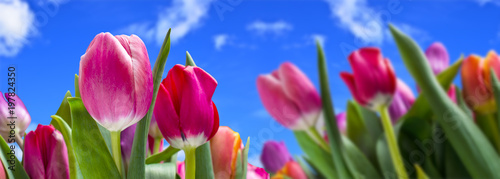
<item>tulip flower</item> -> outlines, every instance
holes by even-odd
[[[118,169],[122,173],[121,169],[120,132],[130,126],[141,120],[146,114],[152,101],[153,91],[153,81],[152,72],[147,51],[145,46],[141,39],[135,35],[129,36],[122,35],[114,36],[109,33],[101,33],[96,36],[87,49],[85,54],[81,57],[79,73],[79,88],[82,100],[85,107],[91,116],[100,124],[111,132],[112,154]]]
[[[434,74],[437,75],[449,67],[450,62],[448,53],[445,47],[442,43],[438,42],[434,42],[429,46],[425,52],[426,57]],[[455,86],[452,84],[449,89],[448,91],[448,95],[452,100],[452,101],[456,102],[455,90]],[[418,91],[418,86],[417,89]]]
[[[272,172],[270,173],[275,173],[281,169],[288,161],[292,160],[292,158],[285,145],[283,142],[269,141],[267,141],[264,145],[261,156],[260,158],[263,165],[266,170]]]
[[[500,75],[500,59],[494,51],[490,51],[484,61],[481,61],[481,57],[474,55],[469,56],[464,60],[461,73],[462,77],[463,91],[463,96],[465,100],[471,109],[476,112],[482,114],[488,114],[492,113],[496,111],[496,103],[493,94],[491,85],[490,72],[490,68],[494,69],[497,76]]]
[[[269,174],[262,168],[254,166],[250,164],[248,164],[247,167],[247,179],[269,179]]]
[[[397,80],[395,73],[389,60],[383,57],[382,54],[378,48],[362,48],[353,52],[349,55],[348,59],[353,70],[353,75],[343,71],[340,75],[344,82],[346,83],[354,98],[359,104],[372,110],[377,111],[380,113],[382,125],[384,129],[388,146],[390,152],[393,165],[399,177],[403,178],[407,178],[407,174],[401,156],[388,110],[388,107],[396,91],[397,84]]]
[[[193,66],[185,66],[177,64],[168,72],[167,76],[160,85],[153,115],[163,136],[172,147],[184,150],[186,154],[186,169],[188,176],[185,177],[189,179],[194,178],[195,166],[195,149],[208,141],[216,134],[219,127],[219,118],[216,106],[211,99],[215,91],[218,82],[209,74],[199,67]]]
[[[321,98],[313,84],[303,72],[291,63],[285,62],[280,66],[278,70],[274,71],[270,74],[264,75],[260,75],[257,80],[257,88],[261,99],[264,106],[273,118],[286,127],[293,130],[307,130],[314,126],[319,117],[322,110]]]
[[[415,101],[415,98],[412,91],[409,86],[405,84],[402,80],[398,79],[397,81],[397,85],[396,92],[394,96],[390,106],[389,107],[389,113],[391,117],[393,123],[394,123],[409,110]]]
[[[36,130],[28,133],[25,138],[25,143],[23,157],[23,166],[30,178],[35,179],[44,179],[48,178],[55,179],[69,179],[69,168],[67,148],[62,134],[51,125],[46,126],[39,124]]]
[[[274,179],[283,179],[287,178],[298,179],[307,179],[307,176],[303,170],[297,162],[293,161],[290,161],[285,164],[285,165],[281,170],[277,172],[278,173],[271,178]]]
[[[0,121],[3,125],[0,126],[0,134],[6,142],[10,143],[17,142],[19,146],[23,147],[23,141],[21,137],[24,136],[25,132],[31,121],[30,115],[21,99],[16,94],[12,96],[8,93],[5,93],[6,100],[0,100]],[[11,105],[13,109],[11,115],[11,111],[9,109]],[[13,116],[15,118],[9,118]]]
[[[136,123],[145,116],[151,103],[153,92],[153,83],[152,72],[146,47],[140,38],[134,35],[130,36],[121,35],[115,36],[109,33],[100,33],[92,41],[85,54],[81,57],[80,66],[79,86],[82,100],[89,113],[97,122],[110,131],[121,131],[130,126]]]
[[[363,106],[373,110],[379,110],[380,107],[389,104],[396,90],[397,82],[394,70],[389,60],[383,57],[379,49],[375,48],[362,48],[350,54],[348,58],[352,68],[353,68],[353,75],[343,71],[340,75],[343,80],[347,85],[356,101]]]
[[[237,161],[238,155],[243,158],[242,154],[243,146],[239,133],[235,132],[226,126],[220,126],[215,136],[211,139],[210,144],[212,159],[213,167],[215,178],[222,179],[234,179],[236,174]]]

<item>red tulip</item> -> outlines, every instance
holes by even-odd
[[[463,63],[461,72],[462,76],[463,92],[463,96],[468,105],[475,111],[481,113],[486,114],[491,113],[496,111],[496,103],[494,99],[491,85],[490,72],[490,68],[494,68],[497,77],[500,77],[500,59],[494,51],[490,51],[484,61],[481,61],[481,57],[474,55],[472,55],[466,58]]]
[[[240,152],[243,150],[243,145],[239,133],[235,132],[226,126],[220,126],[218,131],[215,136],[211,139],[210,144],[212,159],[214,174],[216,178],[221,179],[233,179],[236,173],[235,173],[237,165],[237,159],[238,155],[244,155]]]
[[[313,84],[303,72],[291,63],[287,62],[281,65],[278,70],[274,71],[270,74],[264,75],[260,75],[257,80],[257,88],[261,99],[264,106],[273,118],[286,127],[293,130],[306,130],[314,126],[320,115],[322,109],[321,98]]]
[[[48,178],[53,179],[69,179],[69,168],[67,148],[62,134],[51,125],[45,126],[39,124],[36,130],[28,133],[25,138],[25,143],[23,157],[23,165],[28,175],[33,179],[44,179]]]
[[[130,36],[121,35],[115,36],[109,33],[99,33],[91,43],[86,52],[81,58],[79,75],[79,86],[82,100],[90,115],[101,125],[111,131],[121,131],[141,120],[146,114],[151,103],[153,92],[153,81],[151,68],[146,47],[140,38],[134,35]]]
[[[285,164],[285,165],[277,174],[272,177],[272,179],[283,179],[287,178],[298,179],[307,179],[307,176],[303,170],[297,162],[293,161],[290,161]]]
[[[377,48],[362,48],[352,53],[348,58],[354,74],[350,74],[346,72],[342,72],[340,75],[343,80],[346,84],[357,102],[362,105],[373,110],[377,110],[381,106],[390,104],[392,98],[396,90],[396,78],[395,73],[389,60],[383,57],[379,49]]]
[[[154,111],[154,116],[158,124],[159,129],[167,141],[172,147],[180,149],[196,148],[212,138],[215,134],[219,126],[219,118],[216,106],[211,99],[217,85],[216,80],[201,68],[192,66],[184,66],[177,64],[168,73],[167,77],[161,83]]]

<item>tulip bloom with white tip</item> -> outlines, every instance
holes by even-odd
[[[31,118],[22,100],[16,95],[11,96],[12,93],[5,93],[5,99],[3,100],[0,99],[0,123],[5,124],[0,126],[0,134],[6,142],[10,143],[17,142],[21,146],[24,144],[20,136],[24,136],[25,132],[31,121]],[[12,111],[15,113],[11,114],[9,108],[9,102],[14,109]],[[10,117],[16,117],[15,120],[8,118]],[[14,140],[9,136],[15,136]],[[13,120],[16,123],[12,124]],[[15,133],[11,133],[12,130]],[[0,91],[0,96],[2,93]]]
[[[69,179],[69,168],[67,148],[62,134],[51,125],[45,126],[39,124],[36,130],[28,133],[25,138],[25,144],[23,156],[23,165],[28,175],[33,179],[44,179],[48,178],[55,179]]]
[[[81,57],[79,73],[79,86],[82,100],[88,112],[97,122],[110,131],[121,131],[141,120],[146,114],[152,101],[153,91],[153,80],[151,67],[146,47],[140,38],[134,35],[130,36],[122,35],[114,36],[109,33],[101,33],[96,36],[87,49],[85,54]]]
[[[270,74],[264,75],[260,75],[257,80],[257,88],[261,99],[264,106],[273,118],[286,127],[293,130],[307,130],[315,125],[319,117],[322,110],[322,105],[320,96],[312,82],[309,79],[301,70],[291,63],[285,62],[280,66],[278,70],[274,71]]]
[[[397,82],[394,70],[389,60],[383,57],[382,54],[378,48],[367,48],[362,48],[353,52],[349,55],[348,59],[353,70],[352,74],[343,71],[340,75],[344,82],[346,83],[354,98],[359,104],[373,110],[378,110],[383,105],[388,105],[390,102],[396,90],[396,84]]]
[[[167,141],[172,147],[185,150],[195,148],[205,143],[213,137],[219,128],[219,118],[216,106],[211,99],[217,85],[217,81],[209,74],[199,67],[191,66],[185,66],[178,64],[173,67],[168,73],[166,78],[161,83],[156,102],[154,112],[154,116],[161,132]]]

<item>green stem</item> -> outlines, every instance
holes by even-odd
[[[495,148],[500,155],[500,134],[494,113],[492,114],[482,114],[476,113],[476,120],[477,124]]]
[[[395,135],[395,133],[393,129],[391,120],[389,115],[387,106],[386,105],[382,105],[379,110],[379,111],[381,115],[382,124],[385,132],[387,142],[390,152],[392,161],[394,165],[397,175],[398,173],[398,178],[408,179],[406,178],[408,178],[399,149]]]
[[[112,151],[112,155],[115,163],[120,174],[123,176],[122,167],[122,158],[121,154],[120,135],[120,131],[110,131],[111,143]]]
[[[160,148],[161,140],[164,138],[155,138],[154,140],[154,144],[153,153],[151,155],[158,153]]]
[[[195,179],[196,160],[196,156],[195,154],[196,148],[190,148],[184,150],[185,154],[185,179]]]
[[[316,129],[315,127],[311,127],[310,129],[306,130],[306,133],[322,148],[326,151],[330,153],[331,153],[331,151],[328,145],[323,138]]]

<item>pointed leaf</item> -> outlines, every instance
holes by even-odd
[[[323,149],[312,139],[310,137],[306,132],[302,131],[293,131],[299,145],[311,163],[312,166],[317,169],[317,171],[327,178],[337,178],[337,176],[333,161],[332,160],[332,155],[328,152]]]
[[[56,115],[60,116],[71,128],[72,125],[71,114],[69,105],[67,99],[68,97],[72,97],[71,92],[69,91],[67,91],[59,108],[56,113]]]
[[[74,179],[79,178],[83,178],[83,176],[79,168],[73,148],[72,139],[72,131],[68,124],[59,116],[55,115],[52,115],[51,118],[52,118],[51,125],[52,125],[59,131],[60,131],[63,136],[65,143],[67,147],[69,165],[70,173],[70,178]]]
[[[3,137],[0,137],[0,147],[1,151],[0,158],[2,163],[5,168],[5,174],[9,177],[7,178],[22,179],[29,179],[28,175],[24,169],[22,163],[20,162],[19,161],[15,155],[15,151],[10,147],[14,147],[16,146],[7,144]],[[14,151],[14,153],[10,152]],[[13,168],[8,168],[11,167]]]
[[[181,150],[179,149],[177,149],[170,146],[168,146],[167,149],[166,149],[159,153],[157,153],[151,156],[146,159],[146,164],[161,163],[159,162],[167,160],[170,158],[178,152]]]
[[[212,161],[210,147],[210,142],[206,142],[206,143],[198,147],[195,152],[196,158],[196,178],[212,179],[216,178],[214,176]]]

